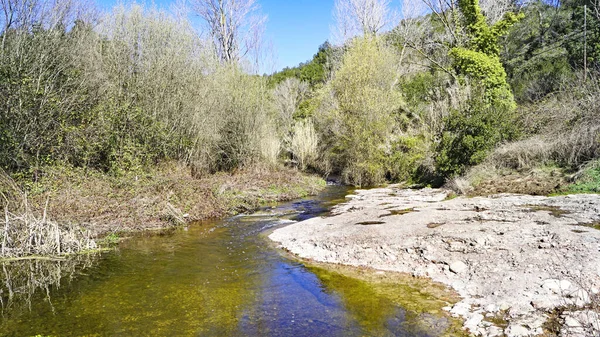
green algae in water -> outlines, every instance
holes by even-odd
[[[385,222],[381,221],[362,221],[364,222],[359,222],[355,224],[357,225],[361,225],[365,226],[374,225],[378,225],[385,224]]]
[[[403,215],[413,212],[416,212],[414,208],[408,208],[410,209],[394,210],[395,209],[388,210],[390,214],[386,214],[379,216],[379,218],[388,217],[390,216]]]
[[[407,335],[446,336],[467,336],[462,329],[462,324],[460,320],[447,316],[442,309],[450,303],[459,301],[457,295],[451,293],[442,286],[423,279],[417,279],[404,275],[400,275],[395,273],[379,275],[373,270],[362,271],[353,267],[333,266],[320,264],[307,267],[310,271],[319,277],[326,289],[340,295],[343,302],[354,319],[372,336],[381,336],[390,333],[384,328],[395,323],[389,318],[398,315],[398,308],[402,308],[402,327]]]
[[[527,211],[532,212],[536,212],[543,211],[548,212],[553,216],[559,218],[571,213],[570,211],[564,210],[557,206],[541,205],[523,205],[525,206]]]

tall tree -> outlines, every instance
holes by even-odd
[[[390,0],[336,0],[334,8],[334,19],[336,23],[334,34],[336,35],[336,39],[342,42],[350,38],[361,35],[365,36],[370,35],[376,35],[386,29],[395,24],[394,14],[390,9]]]
[[[202,18],[206,25],[211,36],[218,56],[223,62],[230,63],[238,62],[242,58],[252,53],[256,53],[260,47],[266,17],[258,14],[259,7],[255,0],[191,0],[191,6],[193,11]]]

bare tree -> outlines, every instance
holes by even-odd
[[[252,53],[256,53],[260,48],[266,17],[258,14],[259,8],[255,0],[190,0],[191,7],[192,11],[203,19],[213,40],[218,56],[223,62],[232,63],[238,62],[242,58]]]
[[[351,38],[360,35],[375,35],[389,28],[396,23],[396,14],[390,10],[390,0],[336,0],[334,10],[334,19],[336,24],[334,28],[334,40],[342,43]]]
[[[515,0],[480,0],[480,6],[489,24],[493,25],[494,24],[503,18],[506,13],[512,10],[515,4]]]
[[[280,115],[280,124],[284,129],[289,130],[293,122],[293,115],[298,108],[300,103],[304,98],[308,92],[309,88],[308,83],[301,81],[293,77],[287,79],[279,84],[273,91],[274,100],[275,104],[279,111]]]

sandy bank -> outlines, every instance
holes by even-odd
[[[355,195],[348,196],[349,201],[334,208],[331,216],[299,222],[274,231],[269,237],[284,248],[301,257],[323,262],[336,263],[409,273],[418,276],[425,276],[454,288],[464,299],[447,310],[464,319],[466,328],[476,335],[491,336],[533,336],[542,334],[549,325],[550,312],[555,308],[569,306],[557,319],[562,326],[554,329],[563,336],[597,336],[600,319],[589,309],[598,304],[597,295],[600,288],[600,231],[589,226],[600,221],[600,195],[577,195],[553,197],[542,197],[506,194],[488,197],[446,199],[448,192],[434,189],[406,190],[392,187],[357,191]],[[497,323],[500,317],[508,322],[507,327]]]

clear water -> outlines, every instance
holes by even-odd
[[[283,256],[268,241],[265,234],[284,219],[303,219],[321,214],[348,192],[341,187],[331,187],[314,199],[285,204],[248,216],[239,216],[217,222],[193,225],[187,230],[178,230],[166,235],[141,237],[125,241],[116,251],[97,257],[81,257],[72,261],[27,261],[3,265],[1,336],[328,336],[434,336],[444,329],[424,329],[419,321],[424,317],[407,314],[395,301],[375,290],[368,283],[316,268],[308,268]]]

